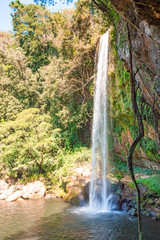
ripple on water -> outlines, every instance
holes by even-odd
[[[61,201],[45,200],[25,201],[25,203],[5,205],[0,205],[0,240],[5,240],[9,239],[14,240],[134,240],[138,239],[137,226],[137,218],[128,216],[122,212],[110,212],[92,213],[86,208],[75,208]],[[159,240],[158,225],[157,223],[149,218],[143,218],[145,233],[145,240]]]

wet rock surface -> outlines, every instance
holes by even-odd
[[[126,177],[127,181],[122,182],[113,177],[109,175],[107,179],[107,192],[110,198],[109,199],[110,210],[120,210],[125,212],[129,215],[133,216],[137,216],[137,205],[136,198],[137,194],[135,188],[130,186],[131,180],[129,177]],[[153,219],[158,220],[160,219],[159,211],[160,207],[160,200],[157,194],[153,191],[149,189],[144,185],[140,183],[139,186],[141,193],[141,199],[142,203],[141,206],[141,210],[143,215],[152,217]],[[81,188],[80,192],[69,199],[69,202],[74,205],[78,206],[82,206],[89,202],[89,194],[90,182],[88,182]],[[100,185],[100,181],[99,179],[99,183]]]
[[[154,219],[159,219],[160,200],[158,194],[151,190],[146,187],[148,186],[146,186],[141,183],[139,185],[138,183],[141,194],[141,212],[143,215],[152,217]],[[128,214],[133,216],[137,216],[137,204],[136,199],[137,195],[136,191],[134,187],[130,185],[131,181],[130,182],[126,181],[124,181],[124,186],[121,193],[120,204],[120,206],[124,212],[125,211]]]
[[[72,176],[70,176],[66,177],[66,178],[63,185],[64,185],[64,189],[63,187],[64,192],[61,195],[64,201],[68,201],[76,205],[83,205],[84,203],[84,202],[88,201],[89,197],[89,184],[91,173],[91,165],[88,163],[80,167],[74,169]],[[56,190],[56,196],[59,197],[60,195]]]

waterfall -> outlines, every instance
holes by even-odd
[[[107,185],[106,178],[107,170],[106,172],[107,164],[108,153],[107,134],[107,86],[108,70],[107,72],[108,64],[108,56],[109,42],[108,44],[109,36],[109,31],[106,32],[100,39],[99,51],[98,52],[97,75],[95,84],[94,101],[93,119],[92,134],[92,172],[91,176],[90,195],[90,201],[89,199],[90,209],[98,211],[106,211],[108,207],[107,206]]]

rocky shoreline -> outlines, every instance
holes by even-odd
[[[44,184],[40,181],[36,181],[32,183],[27,183],[26,185],[20,184],[11,185],[11,184],[3,180],[0,180],[0,200],[5,200],[6,202],[21,201],[27,200],[30,199],[40,199],[46,197],[44,198],[54,197],[54,195],[52,194],[46,194],[46,188]]]
[[[85,171],[80,172],[75,170],[75,173],[71,176],[66,178],[64,184],[64,189],[56,188],[52,193],[47,194],[45,185],[40,181],[36,181],[32,183],[27,183],[26,185],[18,184],[12,185],[3,180],[0,180],[0,200],[5,200],[6,202],[21,201],[32,199],[53,198],[62,198],[63,200],[75,205],[82,206],[88,202],[89,198],[89,184],[90,186],[89,177],[90,173],[88,170],[87,175]],[[113,210],[121,210],[132,216],[137,216],[136,192],[134,188],[129,184],[130,182],[127,177],[121,181],[118,180],[109,174],[107,179],[108,185],[108,190],[107,190],[111,197],[110,199]],[[148,189],[145,185],[140,184],[139,187],[140,187],[142,203],[142,213],[143,215],[151,217],[156,220],[160,220],[160,215],[159,211],[160,205],[160,199],[158,195],[152,191]]]
[[[141,203],[142,201],[141,208],[141,213],[146,216],[149,216],[156,220],[158,220],[160,219],[160,215],[159,211],[160,207],[160,199],[156,193],[146,187],[145,185],[139,184],[139,186],[141,194]],[[123,188],[120,194],[120,208],[128,214],[133,216],[137,216],[137,205],[136,201],[137,195],[135,188],[131,187],[129,184],[125,183],[124,182]]]

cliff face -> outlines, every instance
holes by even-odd
[[[160,142],[160,126],[158,126],[158,121],[160,118],[160,1],[156,0],[155,1],[149,0],[110,0],[114,9],[120,17],[119,23],[113,23],[115,30],[116,28],[116,43],[118,55],[123,62],[129,73],[130,69],[130,60],[128,40],[128,30],[130,31],[132,48],[133,73],[136,81],[137,88],[139,88],[143,99],[141,100],[153,113],[152,125],[148,126],[148,116],[143,118],[144,122],[145,134],[149,140],[157,141],[157,147]],[[157,154],[151,156],[147,154],[145,147],[145,141],[147,144],[147,138],[144,142],[143,147],[135,150],[134,155],[134,163],[143,167],[160,170],[160,159]],[[133,141],[133,135],[128,127],[126,126],[124,131],[122,131],[120,138],[114,135],[114,150],[123,160],[128,154],[129,147]],[[102,3],[98,6],[101,10],[109,15],[111,11],[106,3],[106,9]],[[139,103],[139,109],[141,112],[141,103]],[[156,133],[154,128],[157,123],[156,129]],[[113,22],[114,18],[110,21]]]
[[[117,30],[117,41],[118,53],[120,57],[123,61],[128,70],[130,69],[129,58],[129,54],[127,38],[126,23],[126,18],[129,23],[129,28],[131,35],[132,44],[133,50],[133,72],[139,87],[141,88],[143,96],[147,102],[152,108],[155,112],[158,118],[160,115],[160,1],[151,1],[147,0],[143,1],[135,0],[134,1],[126,0],[125,1],[121,0],[119,1],[111,0],[111,1],[115,8],[121,15],[122,19]]]
[[[135,9],[134,10],[135,14],[138,14],[140,20],[145,19],[147,19],[147,22],[152,25],[156,25],[159,26],[160,22],[160,1],[158,0],[118,0],[120,1],[114,0],[109,1],[111,2],[116,9],[122,12],[123,11],[131,7]]]
[[[136,30],[132,28],[131,31],[132,36],[133,56],[133,72],[139,87],[141,88],[143,95],[146,100],[158,115],[160,115],[160,71],[159,73],[160,65],[160,50],[159,46],[160,42],[160,27],[156,26],[150,25],[144,20],[142,20],[139,25],[139,29],[145,33],[145,35]],[[118,47],[118,53],[120,57],[129,71],[130,66],[129,61],[129,55],[128,44],[126,40],[122,45],[121,42],[121,37],[123,33],[126,37],[126,32],[121,31],[118,35],[117,43]],[[122,20],[122,26],[124,23]]]
[[[122,17],[117,30],[117,39],[116,43],[119,57],[124,63],[128,71],[130,70],[129,48],[127,38],[127,31],[126,22],[128,22],[129,29],[131,36],[132,49],[133,61],[133,73],[136,79],[137,85],[140,89],[146,103],[149,104],[156,118],[158,124],[158,119],[160,119],[160,1],[125,0],[126,1],[121,0],[119,1],[111,0],[117,12],[119,12]],[[139,151],[135,150],[134,156],[135,162],[143,167],[151,168],[159,170],[160,168],[160,159],[156,158],[152,160],[145,154],[141,148],[139,148]],[[115,143],[115,148],[117,152],[121,152],[121,147],[125,148],[126,144],[123,142],[127,141],[131,144],[133,142],[128,139],[130,133],[128,133],[121,137],[126,141],[123,141],[122,142],[119,149]],[[159,135],[158,131],[160,131],[159,126],[157,126],[157,134],[152,130],[149,137],[150,139],[157,138],[158,143],[159,145]]]
[[[155,156],[154,159],[150,157],[142,147],[138,146],[138,147],[134,152],[133,156],[134,164],[143,168],[146,168],[155,170],[160,171],[160,159],[157,159],[159,158]],[[121,142],[115,135],[114,138],[114,149],[115,155],[116,155],[124,161],[126,161],[126,157],[124,156],[127,156],[129,151],[128,144],[131,145],[133,141],[133,139],[131,135],[131,133],[127,127],[126,132],[121,132]],[[153,139],[154,134],[154,130],[153,129],[149,129],[149,138],[152,139]]]

